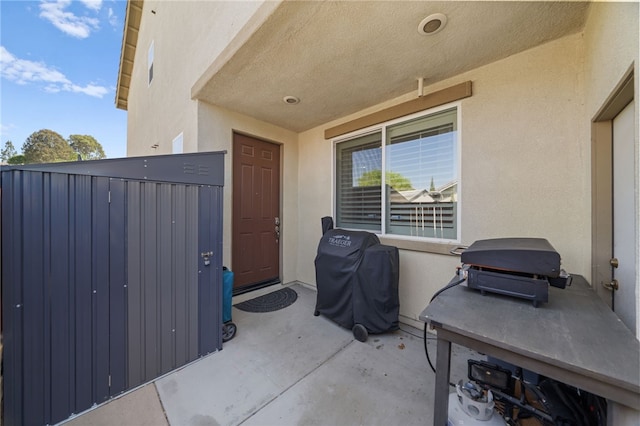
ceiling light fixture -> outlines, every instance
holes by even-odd
[[[286,96],[283,98],[283,102],[290,105],[295,105],[299,103],[300,101],[300,99],[294,96]]]
[[[428,16],[421,21],[418,27],[418,32],[423,35],[432,35],[437,33],[441,31],[445,26],[447,22],[447,18],[444,14],[440,13],[436,13]]]

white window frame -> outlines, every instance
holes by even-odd
[[[172,153],[175,154],[179,154],[184,153],[184,143],[183,132],[179,134],[173,139],[172,144]]]
[[[155,43],[154,40],[152,40],[149,47],[148,52],[147,68],[147,72],[148,86],[150,86],[153,80],[155,75],[155,71],[152,71],[154,67],[155,46],[154,48]]]
[[[461,160],[462,122],[462,113],[461,102],[457,101],[408,115],[364,128],[342,135],[332,140],[331,190],[332,210],[333,217],[337,218],[337,204],[336,200],[337,194],[336,184],[337,146],[340,142],[345,142],[354,138],[377,132],[381,132],[382,144],[382,171],[386,170],[386,155],[385,151],[386,143],[386,128],[401,123],[431,115],[456,107],[456,114],[457,128],[456,137],[457,187],[458,200],[456,204],[456,239],[451,239],[402,235],[385,233],[386,223],[386,208],[381,208],[381,231],[366,231],[374,233],[380,237],[388,239],[435,243],[436,244],[459,244],[461,240],[461,215],[463,198],[462,194],[463,186],[461,178],[461,172],[462,164]],[[386,191],[381,191],[381,206],[386,206]]]

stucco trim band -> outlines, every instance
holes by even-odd
[[[325,139],[329,139],[367,127],[388,121],[414,113],[472,96],[472,81],[467,81],[417,98],[356,119],[325,130]]]

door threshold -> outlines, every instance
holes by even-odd
[[[253,284],[251,284],[238,288],[234,288],[232,295],[235,296],[241,295],[247,293],[265,288],[277,284],[281,284],[281,280],[278,278],[274,279],[268,280]]]

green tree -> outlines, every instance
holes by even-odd
[[[27,139],[22,148],[23,153],[27,163],[46,163],[53,162],[72,161],[76,159],[76,154],[63,137],[57,133],[48,129],[44,129],[33,133]]]
[[[4,147],[0,152],[0,160],[4,161],[8,161],[11,158],[17,155],[17,153],[13,144],[12,141],[6,141]]]
[[[388,184],[397,191],[414,189],[409,179],[396,172],[386,172],[386,183]],[[362,174],[358,181],[358,186],[381,186],[381,181],[382,173],[380,169],[369,171]]]
[[[7,163],[11,165],[18,165],[25,164],[26,160],[26,159],[24,155],[15,155],[7,160]]]
[[[70,135],[68,141],[69,145],[73,150],[76,153],[84,160],[93,160],[106,158],[102,145],[93,137],[89,135]]]

